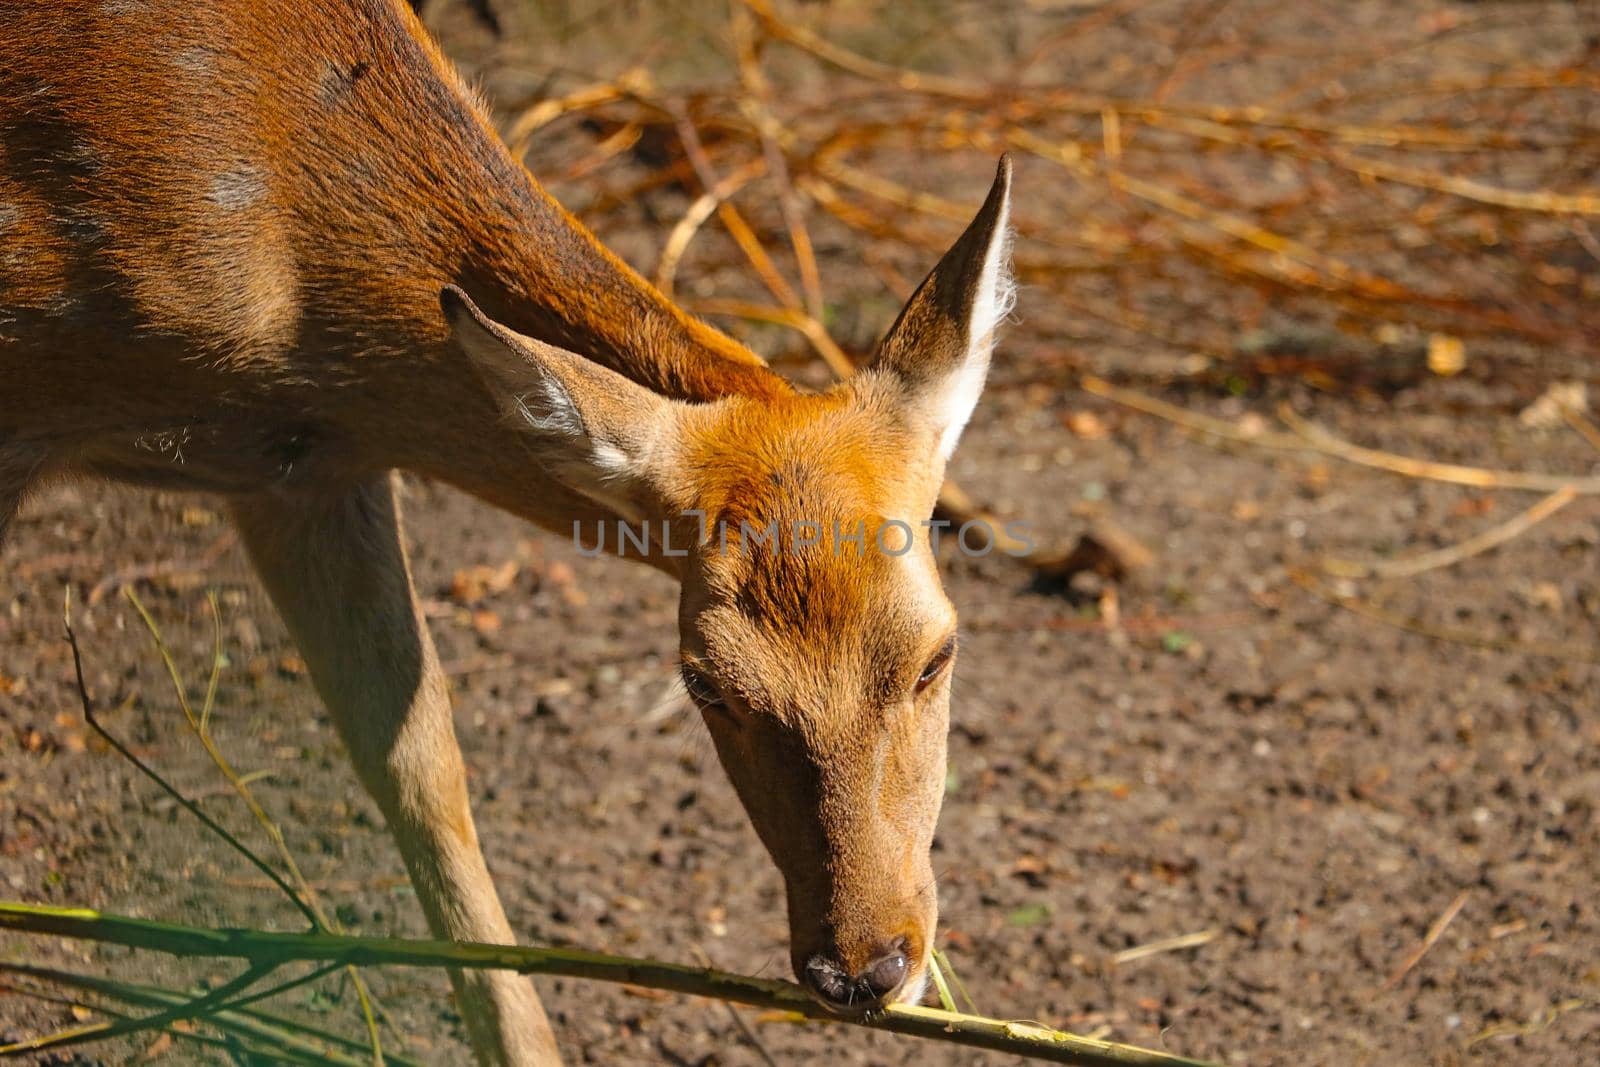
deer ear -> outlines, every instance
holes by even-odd
[[[871,367],[897,377],[915,414],[934,429],[940,461],[949,457],[978,400],[989,365],[996,329],[1011,309],[1016,293],[1010,270],[1010,193],[1012,169],[1009,156],[1002,157],[990,192],[971,224],[917,289],[881,343]]]
[[[634,522],[644,515],[643,505],[654,481],[651,458],[664,437],[674,431],[675,403],[604,367],[571,352],[517,333],[487,317],[460,289],[450,285],[441,292],[441,306],[455,340],[472,363],[505,416],[528,435],[534,456],[549,463],[556,475],[573,488]]]

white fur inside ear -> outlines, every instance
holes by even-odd
[[[592,458],[595,465],[605,477],[619,478],[629,474],[635,465],[626,452],[618,446],[602,440],[595,440],[593,444]]]
[[[537,432],[579,438],[584,437],[586,431],[576,405],[567,390],[558,382],[546,374],[534,390],[513,395],[509,406],[512,415]]]
[[[1009,191],[1001,206],[995,235],[987,250],[969,325],[969,334],[974,344],[992,348],[995,331],[1015,307],[1017,288],[1011,269],[1013,233],[1009,223]]]
[[[987,375],[997,329],[1015,306],[1016,285],[1011,272],[1012,233],[1009,223],[1009,195],[1008,191],[1001,207],[993,238],[986,252],[968,324],[969,348],[959,367],[944,386],[941,399],[942,417],[939,447],[941,459],[948,460],[976,406]]]
[[[589,447],[589,460],[602,478],[621,478],[627,476],[635,466],[634,460],[622,447],[607,439],[590,434],[573,400],[563,385],[548,376],[536,391],[522,393],[513,397],[510,406],[512,416],[539,434],[563,437],[576,442],[586,442]]]

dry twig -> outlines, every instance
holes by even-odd
[[[1290,580],[1308,592],[1332,605],[1388,626],[1432,639],[1500,653],[1520,653],[1590,663],[1600,663],[1600,654],[1592,646],[1526,642],[1487,636],[1463,629],[1433,625],[1393,613],[1357,597],[1329,589],[1308,572],[1296,567],[1289,567],[1286,572]]]
[[[1522,535],[1575,500],[1578,494],[1570,487],[1565,487],[1545,497],[1531,507],[1508,520],[1457,544],[1397,560],[1358,561],[1330,558],[1323,560],[1324,570],[1335,576],[1357,578],[1373,576],[1388,578],[1411,577],[1431,570],[1449,566],[1504,544]]]
[[[1287,404],[1280,407],[1279,416],[1293,432],[1284,433],[1242,428],[1237,424],[1184,409],[1130,389],[1113,385],[1093,375],[1085,375],[1079,384],[1085,391],[1209,436],[1269,449],[1312,451],[1356,464],[1409,477],[1491,489],[1525,490],[1582,495],[1600,494],[1600,477],[1500,470],[1418,459],[1352,444],[1296,414]]]
[[[1193,933],[1152,942],[1117,952],[1111,956],[1112,962],[1119,966],[1152,956],[1202,946],[1208,944],[1217,938],[1221,932],[1219,928],[1211,928]]]
[[[1389,977],[1380,990],[1387,991],[1398,985],[1423,957],[1438,941],[1468,901],[1471,894],[1471,890],[1463,890],[1431,924],[1420,944],[1409,954]]]

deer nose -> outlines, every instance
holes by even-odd
[[[904,943],[900,942],[872,961],[864,970],[852,975],[833,957],[820,953],[812,956],[805,965],[805,979],[812,991],[828,1007],[840,1012],[866,1011],[883,1005],[902,987],[910,970],[910,962]]]

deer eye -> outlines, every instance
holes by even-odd
[[[956,650],[956,639],[952,636],[941,647],[928,662],[919,676],[915,688],[919,694],[924,690],[942,673],[953,658]]]
[[[715,685],[702,670],[687,664],[682,664],[680,670],[686,689],[697,704],[704,708],[719,709],[723,707],[724,703],[720,693]]]

